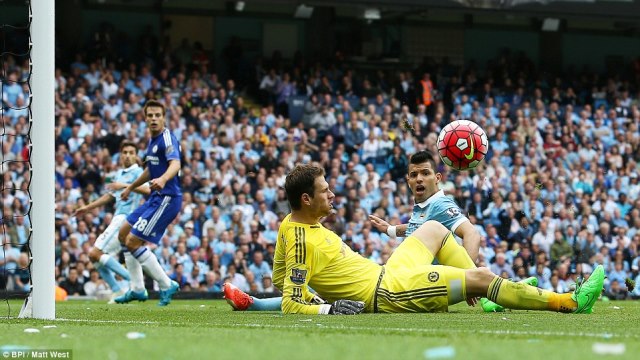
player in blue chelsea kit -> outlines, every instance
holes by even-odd
[[[165,126],[165,108],[163,104],[154,100],[148,100],[143,108],[145,120],[151,136],[147,149],[145,158],[146,168],[136,180],[122,191],[121,198],[128,199],[132,190],[149,181],[151,193],[146,202],[127,216],[127,221],[119,231],[119,241],[127,247],[124,251],[125,261],[130,274],[131,282],[130,290],[124,295],[115,299],[116,303],[125,303],[135,300],[144,301],[148,298],[143,281],[143,270],[158,283],[160,290],[160,299],[159,306],[165,306],[169,304],[173,295],[180,289],[177,282],[170,280],[153,253],[145,246],[145,242],[158,244],[168,226],[176,217],[181,209],[182,197],[178,174],[181,166],[180,159],[180,149],[178,141]]]
[[[121,248],[117,235],[128,214],[138,207],[142,199],[142,195],[148,195],[150,191],[146,185],[135,189],[136,193],[131,195],[127,200],[122,200],[120,196],[121,190],[135,181],[144,170],[137,164],[137,148],[134,143],[124,140],[120,146],[120,162],[124,166],[117,171],[112,182],[105,186],[110,191],[94,201],[75,210],[74,216],[79,217],[96,208],[115,202],[115,210],[110,223],[103,233],[99,235],[89,253],[90,259],[102,278],[110,287],[113,293],[110,304],[115,303],[114,298],[123,295],[126,289],[121,289],[116,280],[113,273],[117,274],[126,280],[130,280],[128,271],[116,260]]]

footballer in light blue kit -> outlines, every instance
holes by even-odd
[[[159,263],[155,255],[145,246],[145,242],[158,244],[167,227],[176,217],[181,210],[182,202],[182,194],[178,175],[181,165],[180,147],[176,138],[165,126],[165,108],[162,103],[154,100],[148,100],[143,109],[146,123],[151,135],[145,157],[146,168],[135,181],[122,191],[121,196],[123,200],[128,199],[132,190],[148,181],[151,193],[146,202],[129,214],[119,233],[119,241],[127,247],[123,252],[131,280],[131,287],[125,294],[115,299],[116,303],[127,303],[134,300],[145,301],[148,297],[143,280],[143,270],[157,282],[160,290],[160,299],[159,306],[165,306],[169,304],[173,295],[180,289],[177,282],[171,281]]]
[[[383,220],[370,214],[370,219],[379,231],[385,231],[391,236],[407,236],[411,234],[427,220],[435,220],[441,223],[448,229],[463,239],[463,245],[472,260],[476,260],[478,256],[480,240],[481,236],[475,227],[461,212],[456,203],[445,195],[443,191],[438,189],[438,184],[443,176],[436,171],[435,162],[430,154],[425,151],[420,151],[411,156],[407,178],[407,182],[414,196],[415,202],[412,216],[408,224],[391,226]],[[486,298],[481,298],[480,303],[484,312],[503,312],[505,308]],[[522,281],[528,285],[537,286],[537,281],[535,277],[531,277]],[[476,305],[476,299],[468,299],[467,302],[471,305]]]
[[[443,190],[439,189],[438,184],[443,176],[436,169],[436,165],[431,154],[425,151],[419,151],[412,155],[409,162],[408,173],[406,177],[407,183],[413,194],[415,203],[409,223],[395,226],[391,226],[385,221],[373,215],[368,216],[372,223],[378,230],[387,233],[390,237],[400,236],[405,237],[410,235],[428,220],[434,220],[439,222],[463,240],[463,245],[472,259],[477,259],[480,241],[480,235],[473,225],[462,212],[457,204],[449,197],[445,195]]]
[[[466,221],[469,221],[467,217],[463,215],[457,204],[449,197],[445,195],[443,190],[440,190],[424,201],[414,205],[413,212],[406,229],[405,236],[410,235],[428,220],[434,220],[439,222],[451,231],[455,233],[458,227]]]
[[[436,165],[431,154],[425,151],[419,151],[411,156],[408,167],[407,182],[413,194],[415,203],[411,219],[408,224],[392,226],[382,219],[374,215],[369,215],[369,220],[379,231],[387,233],[390,237],[403,236],[408,236],[428,220],[434,220],[440,222],[448,229],[463,239],[463,245],[471,259],[477,259],[480,241],[480,235],[475,228],[453,200],[445,195],[443,191],[438,188],[442,175],[436,172]],[[282,298],[262,299],[252,298],[230,284],[225,284],[224,291],[227,302],[236,310],[280,310],[278,301]]]
[[[123,141],[120,147],[120,158],[123,168],[118,169],[112,182],[105,186],[110,191],[94,201],[75,210],[74,216],[78,217],[85,214],[92,209],[106,205],[115,201],[115,211],[110,223],[103,233],[99,235],[89,253],[89,257],[102,278],[110,287],[113,293],[110,303],[114,303],[115,298],[124,294],[124,290],[118,284],[113,274],[116,273],[126,280],[130,279],[129,273],[116,259],[121,247],[117,235],[128,214],[138,207],[142,199],[142,195],[149,195],[149,189],[146,185],[135,189],[133,194],[126,200],[119,198],[122,190],[137,179],[144,170],[138,165],[137,148],[133,142]]]

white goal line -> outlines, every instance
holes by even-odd
[[[324,329],[358,331],[379,331],[381,330],[399,332],[439,334],[453,333],[470,334],[507,335],[519,335],[528,336],[532,335],[541,336],[572,337],[585,337],[604,338],[608,339],[613,338],[640,338],[639,334],[617,334],[604,332],[600,333],[586,332],[566,332],[526,330],[493,330],[471,329],[449,329],[417,328],[361,327],[327,325],[316,323],[315,326],[304,324],[283,325],[265,324],[232,324],[239,327],[292,329],[299,328],[304,328],[311,329],[311,328]],[[229,326],[225,324],[209,324],[216,325],[227,327]]]
[[[437,334],[455,333],[464,334],[508,335],[529,336],[579,337],[585,337],[609,339],[614,338],[623,338],[640,339],[640,335],[636,334],[626,334],[602,332],[573,332],[551,331],[523,330],[497,330],[475,329],[447,329],[421,328],[386,328],[382,329],[378,327],[325,325],[320,323],[308,323],[309,320],[304,320],[306,324],[290,324],[286,325],[268,324],[238,324],[210,323],[206,326],[212,328],[218,327],[231,328],[235,327],[258,328],[281,329],[285,330],[290,329],[325,329],[338,330],[361,331],[378,331],[383,330],[388,331],[410,333]],[[190,323],[149,321],[125,320],[105,320],[71,319],[59,318],[54,322],[83,322],[92,323],[125,324],[165,325],[189,327]]]

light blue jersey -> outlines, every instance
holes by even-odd
[[[109,193],[116,199],[115,208],[115,215],[128,215],[139,206],[142,198],[142,195],[132,191],[126,201],[121,199],[120,195],[124,189],[120,189]],[[142,174],[143,170],[139,165],[135,164],[125,169],[118,169],[113,179],[114,182],[119,182],[127,184],[131,184]]]
[[[454,233],[459,225],[468,220],[464,215],[456,203],[452,199],[445,195],[442,189],[423,202],[415,205],[413,211],[411,219],[409,220],[405,236],[409,236],[424,223],[429,220],[434,220],[440,223]]]

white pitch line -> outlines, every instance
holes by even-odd
[[[162,322],[146,321],[123,320],[110,320],[76,319],[72,319],[58,318],[53,321],[68,322],[79,322],[98,323],[102,323],[125,324],[161,324]],[[162,323],[163,324],[169,324],[167,323]]]
[[[527,331],[519,330],[493,330],[471,329],[444,329],[422,328],[385,328],[382,330],[410,333],[436,334],[443,333],[475,334],[502,335],[543,336],[568,337],[612,338],[640,338],[640,335],[625,334],[582,332]],[[277,325],[271,324],[237,324],[231,324],[232,327],[263,328],[278,329],[298,329],[302,328],[311,329],[325,329],[338,330],[361,331],[379,331],[383,329],[376,327],[364,327],[344,326],[326,325],[318,323],[310,324]],[[58,318],[53,321],[66,322],[107,323],[114,324],[145,324],[179,326],[188,326],[188,323],[149,321],[121,320],[104,320],[72,319]],[[230,327],[230,324],[211,323],[206,326],[210,328],[219,327]]]
[[[357,331],[378,331],[382,330],[389,331],[420,333],[428,333],[432,334],[439,333],[450,333],[475,334],[479,333],[493,335],[526,335],[568,337],[577,337],[614,338],[618,337],[625,338],[640,338],[640,335],[601,333],[579,332],[568,332],[536,331],[506,330],[456,329],[446,329],[418,328],[394,328],[362,327],[322,325],[318,323],[315,327],[300,324],[288,325],[256,324],[234,324],[234,326],[242,327],[261,328],[259,327],[268,328],[290,329],[297,328],[309,328]],[[216,325],[224,326],[224,324],[209,324]]]

